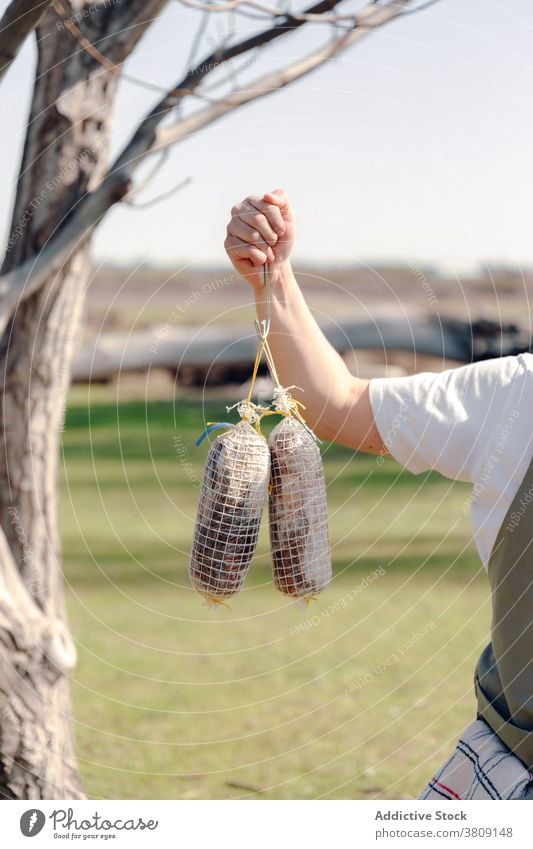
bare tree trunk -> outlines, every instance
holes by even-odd
[[[74,650],[65,625],[60,546],[57,517],[57,472],[60,436],[73,354],[85,292],[90,273],[88,236],[58,273],[39,290],[19,305],[0,342],[0,363],[3,391],[0,399],[3,425],[0,464],[3,485],[0,489],[0,523],[5,539],[5,557],[11,556],[25,587],[43,617],[38,644],[25,633],[17,646],[12,622],[3,623],[0,604],[0,651],[3,655],[0,680],[0,798],[81,798],[83,794],[75,760],[70,724],[70,698],[67,674]],[[88,54],[62,25],[55,11],[50,9],[38,27],[38,64],[10,236],[2,270],[9,271],[44,247],[87,191],[93,190],[105,173],[112,108],[116,94],[117,74]],[[64,5],[69,16],[87,10],[87,16],[77,18],[84,36],[105,51],[106,57],[118,66],[127,57],[150,22],[164,4],[164,0],[131,0],[126,9],[114,5],[77,2]]]

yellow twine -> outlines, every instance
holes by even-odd
[[[224,606],[229,609],[231,609],[230,605],[224,600],[212,595],[204,594],[204,599],[211,604],[216,605],[220,605]]]
[[[251,379],[250,387],[246,401],[247,406],[251,403],[251,399],[261,360],[264,347],[264,340],[260,340],[257,351]]]
[[[271,319],[271,295],[268,262],[264,266],[264,280],[266,304],[266,320],[260,322],[256,319],[254,323],[259,341],[248,394],[246,401],[247,406],[251,404],[251,400],[261,360],[264,352],[270,373],[277,389],[283,390],[284,388],[281,384],[278,376],[273,356],[267,338],[270,331]],[[305,409],[305,405],[288,394],[289,402],[289,411],[280,410],[266,411],[254,421],[255,428],[259,435],[263,436],[261,429],[261,419],[266,415],[295,416],[304,427],[309,429],[300,411]],[[245,420],[250,421],[248,416]]]

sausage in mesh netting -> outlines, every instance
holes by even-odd
[[[269,473],[269,453],[266,441],[246,422],[242,421],[214,440],[207,457],[200,497],[189,565],[189,574],[192,585],[211,602],[215,603],[233,595],[241,589],[257,544],[262,511],[268,489]]]
[[[291,597],[308,598],[320,593],[332,579],[325,482],[322,461],[319,449],[312,437],[295,417],[287,416],[278,424],[269,437],[269,445],[271,456],[271,483],[269,501],[270,535],[273,564],[274,583],[281,592]]]

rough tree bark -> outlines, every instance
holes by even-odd
[[[75,760],[69,719],[70,705],[68,677],[74,651],[65,623],[59,536],[57,522],[57,472],[60,434],[73,350],[89,271],[89,236],[63,267],[41,289],[19,305],[0,340],[1,410],[3,425],[0,454],[0,523],[4,536],[3,557],[11,556],[31,599],[21,600],[21,618],[28,621],[31,601],[42,616],[32,637],[22,633],[17,643],[7,613],[0,608],[0,647],[4,653],[0,681],[0,798],[78,798],[84,796]],[[117,86],[117,74],[101,65],[77,44],[54,9],[48,10],[38,27],[38,60],[32,102],[8,244],[2,271],[7,272],[40,251],[83,197],[97,185],[105,173],[113,105]],[[68,16],[78,15],[78,25],[86,39],[105,47],[106,57],[118,66],[126,58],[166,0],[131,0],[123,11],[114,4],[77,2],[63,4]],[[51,633],[54,639],[55,658],[50,658]],[[85,17],[78,14],[91,7],[94,11]]]

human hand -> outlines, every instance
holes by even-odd
[[[231,219],[227,227],[227,234],[224,244],[227,254],[238,273],[256,288],[263,285],[263,267],[268,261],[271,281],[275,283],[277,274],[288,261],[294,245],[295,237],[295,219],[288,195],[283,189],[277,189],[262,196],[252,194],[231,209]]]

